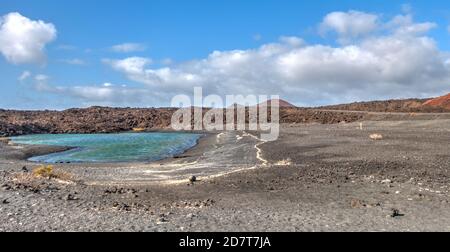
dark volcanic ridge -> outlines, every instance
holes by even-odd
[[[72,109],[61,111],[32,111],[0,110],[0,136],[4,137],[28,134],[40,134],[49,133],[53,134],[72,133],[112,133],[132,131],[170,130],[171,118],[177,108],[123,108],[92,107],[81,109]],[[368,112],[401,112],[416,113],[421,112],[425,113],[432,112],[450,112],[449,103],[449,95],[429,101],[429,99],[411,99],[365,102],[314,108],[299,108],[283,100],[279,100],[280,112],[280,122],[289,124],[302,123],[319,123],[323,124],[348,123],[368,119]],[[210,109],[203,109],[204,114]]]
[[[11,136],[29,134],[40,134],[49,133],[53,134],[72,133],[111,133],[131,131],[136,130],[140,131],[163,130],[170,130],[171,119],[173,114],[177,109],[163,108],[136,109],[130,108],[120,108],[93,107],[84,109],[71,109],[63,111],[30,111],[0,110],[0,136],[6,137]],[[364,113],[340,112],[322,111],[303,108],[280,107],[280,123],[310,123],[314,122],[326,124],[331,124],[345,122],[352,122],[360,120],[364,117]],[[202,111],[206,113],[208,109]]]

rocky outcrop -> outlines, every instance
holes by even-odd
[[[404,100],[391,100],[383,101],[361,102],[329,106],[321,107],[321,109],[339,110],[354,111],[384,112],[395,112],[418,113],[428,113],[433,112],[437,113],[446,112],[450,112],[450,108],[448,106],[447,108],[438,106],[424,106],[424,103],[428,101],[428,99],[406,99]]]
[[[107,133],[129,131],[134,128],[155,129],[164,129],[170,126],[171,119],[174,109],[140,109],[92,107],[85,109],[71,109],[63,111],[24,111],[4,110],[0,111],[0,135],[7,136],[27,134],[50,133]]]

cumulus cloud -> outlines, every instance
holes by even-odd
[[[422,35],[437,27],[437,24],[432,22],[416,23],[414,22],[413,17],[410,13],[406,15],[398,15],[391,20],[391,21],[386,24],[387,29],[391,29],[398,35]]]
[[[378,15],[357,11],[352,11],[345,12],[332,12],[325,16],[320,26],[321,33],[325,34],[331,31],[337,33],[340,38],[340,42],[345,42],[351,39],[366,35],[371,33],[377,29],[379,25],[379,19]]]
[[[449,91],[450,75],[450,61],[449,54],[439,50],[434,40],[425,34],[435,25],[431,23],[414,23],[410,15],[398,16],[382,24],[379,17],[365,13],[352,11],[346,14],[337,14],[327,15],[328,25],[344,36],[360,36],[351,43],[337,47],[320,44],[307,44],[301,38],[291,37],[282,37],[278,42],[263,45],[255,49],[212,52],[208,57],[161,68],[152,68],[150,59],[136,57],[119,60],[104,60],[103,62],[133,81],[146,85],[153,90],[164,92],[192,93],[192,86],[203,86],[205,94],[278,94],[300,105],[315,105],[362,100],[408,97],[422,97],[436,95]],[[364,36],[378,27],[384,27],[384,32],[377,35]],[[368,18],[368,22],[359,19],[362,17]]]
[[[57,31],[53,24],[42,21],[41,20],[35,21],[21,15],[21,14],[14,12],[15,13],[10,13],[0,18],[0,51],[8,62],[15,64],[32,63],[42,63],[46,60],[45,51],[45,46],[56,38]]]
[[[34,89],[40,92],[54,95],[71,99],[86,106],[98,105],[109,106],[134,106],[138,107],[153,106],[161,102],[160,95],[158,92],[154,92],[146,88],[139,88],[129,87],[126,85],[118,85],[110,83],[105,83],[98,85],[85,85],[63,86],[57,86],[49,84],[47,79],[43,81],[36,81],[34,85]]]
[[[318,105],[366,100],[409,97],[427,97],[449,92],[450,74],[450,54],[439,49],[434,39],[426,34],[437,25],[431,22],[419,23],[415,22],[411,14],[406,13],[384,21],[381,17],[373,14],[354,11],[331,13],[325,17],[321,25],[321,29],[326,25],[327,32],[333,31],[338,35],[337,40],[343,44],[336,46],[324,44],[309,44],[301,38],[292,36],[285,36],[274,42],[265,44],[257,48],[243,50],[215,51],[203,58],[179,63],[168,62],[164,67],[158,67],[159,63],[154,65],[152,58],[132,57],[121,59],[103,59],[102,62],[132,81],[141,84],[137,87],[107,83],[91,85],[75,85],[71,86],[49,85],[49,76],[39,75],[34,77],[36,90],[62,97],[69,97],[84,104],[138,106],[157,105],[163,103],[168,104],[172,96],[179,94],[192,94],[194,86],[202,86],[205,95],[212,94],[224,95],[233,94],[247,95],[252,94],[278,95],[299,105]],[[346,43],[341,42],[345,37]]]
[[[144,51],[146,50],[146,46],[142,44],[136,43],[123,43],[125,44],[120,44],[112,46],[111,49],[112,51],[120,53],[128,53],[135,52]]]
[[[73,85],[57,85],[51,84],[51,77],[44,74],[38,74],[33,77],[34,81],[31,87],[36,91],[47,94],[54,95],[58,98],[64,97],[64,99],[58,100],[58,103],[77,104],[81,104],[84,106],[92,106],[96,105],[105,106],[127,106],[142,107],[157,106],[165,102],[166,94],[143,87],[131,87],[123,84],[119,85],[108,82],[101,84]]]

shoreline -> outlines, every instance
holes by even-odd
[[[22,167],[32,168],[33,164],[25,161],[5,159],[6,149],[0,146],[0,199],[9,202],[0,206],[6,214],[0,216],[0,231],[196,231],[442,231],[448,228],[446,223],[450,223],[450,189],[448,185],[450,174],[450,156],[448,151],[450,132],[450,119],[364,121],[364,130],[359,129],[359,123],[325,125],[317,124],[281,124],[280,138],[276,141],[264,144],[242,132],[228,132],[211,134],[201,140],[197,146],[189,150],[179,158],[150,163],[106,164],[66,164],[54,166],[57,170],[74,175],[76,180],[66,183],[51,179],[21,180],[28,177],[30,173],[22,171]],[[383,139],[378,141],[370,140],[369,135],[374,133],[383,134]],[[188,181],[193,174],[199,179],[193,183]],[[392,217],[394,210],[402,215]],[[267,163],[258,159],[258,153]],[[43,211],[49,214],[37,214]]]

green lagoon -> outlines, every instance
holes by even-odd
[[[46,163],[63,163],[71,162],[75,163],[84,162],[96,162],[100,163],[109,162],[152,161],[159,160],[181,154],[188,149],[194,147],[201,136],[200,134],[180,133],[121,133],[119,134],[49,134],[20,136],[11,138],[12,142],[19,144],[34,145],[65,146],[74,148],[68,151],[41,156],[31,157],[30,161]]]

